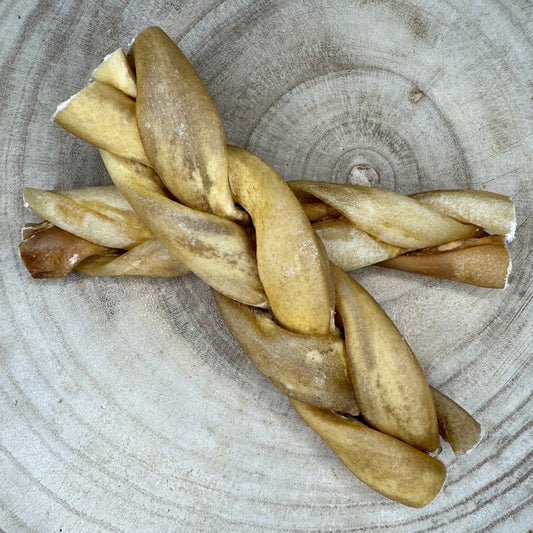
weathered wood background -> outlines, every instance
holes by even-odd
[[[533,103],[533,4],[528,0],[462,0],[137,1],[2,1],[0,5],[1,207],[0,528],[9,531],[337,531],[527,531],[531,526],[531,443],[532,265]],[[417,353],[431,382],[469,409],[483,425],[483,441],[470,455],[456,460],[446,444],[440,456],[449,469],[443,493],[428,507],[417,511],[386,500],[355,479],[238,349],[216,313],[208,288],[197,279],[90,279],[74,274],[63,280],[32,281],[19,260],[17,248],[22,223],[37,219],[23,208],[22,187],[71,188],[109,183],[96,151],[49,122],[56,105],[81,88],[102,57],[120,45],[126,47],[136,33],[148,25],[161,25],[181,46],[205,81],[223,117],[229,141],[256,151],[288,179],[303,178],[369,183],[407,193],[436,188],[476,187],[513,196],[518,210],[518,237],[511,247],[514,269],[506,291],[489,290],[371,268],[354,274],[386,309]]]

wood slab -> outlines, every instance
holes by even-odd
[[[527,532],[533,523],[531,511],[532,256],[533,124],[533,11],[528,1],[342,0],[253,1],[249,0],[120,1],[0,2],[1,187],[0,400],[0,529],[7,531],[74,532],[111,531],[439,531]],[[446,444],[440,456],[449,471],[443,492],[427,508],[414,510],[384,499],[355,479],[238,348],[218,316],[208,287],[192,275],[178,279],[94,279],[75,274],[60,280],[31,280],[17,253],[22,224],[39,219],[23,208],[22,187],[75,188],[109,183],[97,151],[49,121],[57,105],[82,88],[102,58],[150,25],[160,25],[179,44],[206,83],[223,118],[229,142],[249,148],[272,164],[286,179],[306,178],[376,185],[407,194],[437,188],[478,188],[512,196],[518,212],[517,238],[512,244],[513,271],[507,290],[489,290],[371,267],[353,274],[389,313],[418,356],[432,384],[466,407],[483,425],[483,440],[465,457],[455,458]]]

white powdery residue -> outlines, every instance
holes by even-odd
[[[180,137],[183,136],[185,129],[185,125],[182,123],[180,123],[178,129],[178,134]]]
[[[185,235],[189,235],[191,234],[191,230],[188,224],[180,221],[177,221],[176,224]]]
[[[104,63],[108,61],[112,56],[114,53],[114,51],[106,55],[102,61],[102,63]]]
[[[307,257],[310,259],[316,257],[319,255],[319,251],[314,241],[310,240],[309,240],[299,247],[299,251],[303,253],[307,253],[311,252],[311,255]]]
[[[149,122],[145,122],[144,126],[148,129],[152,128],[151,127],[151,124]]]
[[[291,265],[291,267],[283,265],[281,266],[282,272],[282,277],[285,278],[294,278],[295,276],[295,270]]]
[[[57,106],[56,110],[52,116],[51,120],[53,121],[51,122],[55,122],[55,119],[58,113],[66,108],[74,99],[79,93],[79,92],[73,95],[65,101]]]
[[[321,372],[319,376],[315,376],[314,381],[317,386],[324,386],[326,382],[326,378],[325,374]]]
[[[306,353],[305,358],[311,362],[319,364],[323,362],[323,356],[319,350],[315,349],[312,350]]]
[[[512,270],[512,262],[510,258],[509,259],[509,263],[507,271],[505,278],[504,287],[502,288],[506,289],[508,285],[508,280]]]
[[[72,266],[76,265],[79,259],[79,254],[75,254],[69,259],[68,264],[68,266]]]
[[[510,242],[514,240],[515,236],[516,228],[517,224],[516,222],[516,218],[514,218],[511,222],[509,231],[505,237],[506,242]]]

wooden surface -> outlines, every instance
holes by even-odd
[[[531,526],[531,455],[532,253],[533,113],[533,8],[530,0],[448,1],[222,1],[30,1],[0,2],[1,187],[0,466],[0,528],[9,531],[406,531],[527,531]],[[182,279],[89,279],[76,274],[61,280],[32,280],[19,260],[17,248],[22,223],[38,219],[23,208],[22,187],[71,188],[109,183],[96,151],[49,122],[56,105],[81,88],[100,59],[148,25],[160,25],[179,43],[205,81],[222,116],[229,141],[248,148],[265,158],[287,179],[303,178],[369,183],[407,193],[436,188],[479,188],[513,196],[518,212],[518,239],[510,246],[514,268],[507,290],[488,290],[373,268],[354,274],[386,309],[418,355],[431,383],[464,405],[483,424],[483,442],[466,457],[455,458],[446,444],[440,457],[448,467],[448,480],[441,494],[426,509],[414,510],[389,501],[365,487],[342,466],[324,443],[298,419],[285,400],[241,353],[220,320],[207,287],[192,275]]]

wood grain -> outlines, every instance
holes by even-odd
[[[0,528],[9,531],[437,531],[527,531],[531,525],[531,442],[532,266],[533,112],[533,14],[530,3],[521,0],[473,2],[427,0],[281,1],[86,2],[40,0],[0,3],[1,184],[0,413]],[[96,151],[49,122],[56,105],[81,88],[101,58],[150,25],[161,25],[180,45],[206,83],[221,114],[229,142],[249,148],[267,160],[287,179],[305,178],[378,185],[406,194],[436,188],[479,188],[513,196],[518,212],[518,237],[510,247],[514,269],[506,291],[483,289],[373,268],[354,273],[391,316],[419,358],[431,382],[472,412],[483,425],[483,440],[471,454],[456,459],[446,445],[440,457],[449,469],[446,487],[430,506],[417,511],[383,499],[355,479],[239,350],[218,316],[208,288],[192,275],[181,279],[94,279],[75,274],[61,280],[32,280],[24,269],[17,250],[22,223],[37,219],[23,208],[22,187],[69,188],[109,183]]]

